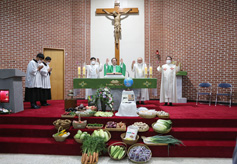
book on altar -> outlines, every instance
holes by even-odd
[[[121,74],[123,73],[106,73],[105,78],[123,78],[125,77]]]

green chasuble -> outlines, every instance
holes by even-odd
[[[116,65],[116,73],[122,73],[123,76],[125,76],[126,72],[126,66],[124,63],[120,65]],[[108,65],[106,70],[106,64],[104,64],[104,76],[108,73],[113,73],[113,65]]]

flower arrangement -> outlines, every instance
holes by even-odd
[[[98,90],[97,88],[97,91],[93,97],[94,97],[95,101],[95,103],[96,101],[98,106],[98,100],[100,100],[103,112],[104,110],[105,112],[106,104],[111,110],[113,109],[113,105],[114,101],[113,100],[113,96],[112,96],[110,88],[101,86]]]

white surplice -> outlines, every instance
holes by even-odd
[[[134,64],[132,71],[134,72],[134,78],[145,78],[145,67],[146,67],[148,66],[144,63],[140,64]],[[135,89],[137,101],[142,101],[149,100],[149,92],[147,88],[142,88],[144,89]]]
[[[102,68],[102,64],[95,63],[97,64],[93,65],[86,65],[87,77],[88,78],[100,78],[100,71],[101,73],[103,66]],[[85,98],[85,99],[89,98],[87,97],[94,94],[93,93],[92,89],[86,89]]]
[[[48,72],[49,67],[50,68],[48,64],[44,63],[46,64],[43,64],[43,67],[40,71],[40,72],[42,76],[41,79],[42,77],[42,88],[45,89],[50,89],[51,88],[50,79],[50,73],[52,72]]]
[[[27,67],[26,77],[25,82],[25,87],[28,88],[42,88],[42,81],[40,72],[38,70],[38,66],[39,66],[38,62],[34,59],[30,61]]]
[[[162,73],[161,79],[160,96],[160,102],[170,102],[175,103],[177,102],[177,98],[176,75],[176,71],[177,73],[180,69],[180,67],[172,64],[165,64],[161,66],[163,67],[157,67],[157,70]]]

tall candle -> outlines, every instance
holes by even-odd
[[[145,75],[147,75],[147,67],[145,67]]]
[[[86,73],[86,69],[84,65],[83,67],[83,75],[87,74]]]
[[[78,67],[78,78],[80,78],[81,71],[81,67],[79,65]]]
[[[152,65],[151,67],[150,65],[149,70],[150,75],[152,75]]]

